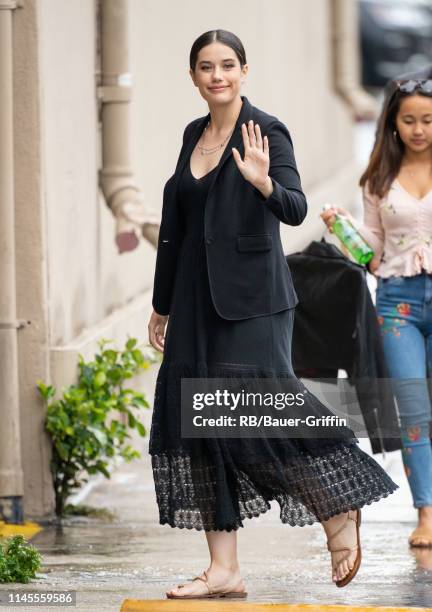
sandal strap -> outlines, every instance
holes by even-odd
[[[341,531],[345,529],[347,525],[348,520],[351,520],[357,523],[358,514],[357,513],[357,518],[352,518],[354,517],[349,516],[349,512],[348,510],[348,515],[345,521],[336,531],[327,538],[327,546],[335,537],[341,533]]]
[[[327,547],[329,552],[341,552],[345,550],[348,551],[354,551],[358,549],[359,547],[360,546],[356,545],[353,547],[344,547],[337,549],[331,549],[328,545]]]
[[[200,576],[197,576],[192,579],[195,580],[199,580],[203,581],[206,585],[210,595],[211,593],[212,595],[212,590],[208,582],[208,576],[206,572],[207,571],[203,571],[203,575],[204,574],[206,578],[205,579]]]

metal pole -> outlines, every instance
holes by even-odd
[[[131,163],[129,134],[130,126],[130,103],[132,92],[132,77],[129,66],[128,0],[100,0],[101,85],[98,89],[98,94],[101,105],[102,141],[102,168],[100,172],[100,184],[107,203],[116,218],[117,234],[132,232],[136,229],[156,248],[159,229],[160,215],[149,207],[139,186],[137,185]],[[136,237],[125,250],[131,250],[137,246],[138,242]]]
[[[12,522],[22,522],[23,475],[21,461],[19,399],[17,330],[21,325],[16,316],[16,288],[14,195],[13,138],[13,107],[12,26],[13,9],[17,8],[17,2],[10,0],[0,0],[0,518]]]

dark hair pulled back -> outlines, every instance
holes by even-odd
[[[202,48],[214,42],[219,42],[231,48],[235,53],[240,63],[241,69],[247,63],[245,50],[241,41],[235,34],[226,30],[220,29],[208,31],[199,36],[193,43],[190,53],[190,67],[194,72],[199,52]]]

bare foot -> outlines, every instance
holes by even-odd
[[[418,547],[428,547],[432,546],[432,506],[425,506],[418,509],[418,525],[416,529],[411,535],[409,539],[411,545]],[[420,532],[418,536],[414,535],[417,530],[422,530],[423,534]],[[431,533],[430,537],[423,531],[428,531]]]
[[[357,545],[357,539],[356,522],[353,520],[347,520],[348,513],[340,513],[323,522],[322,523],[328,539],[340,529],[340,532],[332,538],[330,545],[330,549],[353,548]],[[353,567],[358,553],[358,549],[349,551],[343,550],[336,552],[331,552],[332,562],[332,581],[337,582],[343,579]],[[358,510],[350,510],[348,515],[352,518],[357,520]],[[341,560],[349,553],[349,555],[346,560]],[[346,522],[346,527],[342,527]]]
[[[240,573],[239,569],[235,570],[230,570],[218,567],[210,568],[206,570],[209,585],[212,592],[219,591],[227,592],[225,591],[245,592],[245,585]],[[167,591],[166,594],[182,597],[190,595],[208,595],[209,591],[205,583],[201,580],[195,580],[186,583],[181,587],[173,588]],[[205,579],[204,572],[200,576]]]

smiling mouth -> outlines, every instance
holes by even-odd
[[[209,89],[213,91],[213,90],[218,91],[216,90],[221,90],[226,88],[226,86],[222,86],[218,87],[210,87]]]

